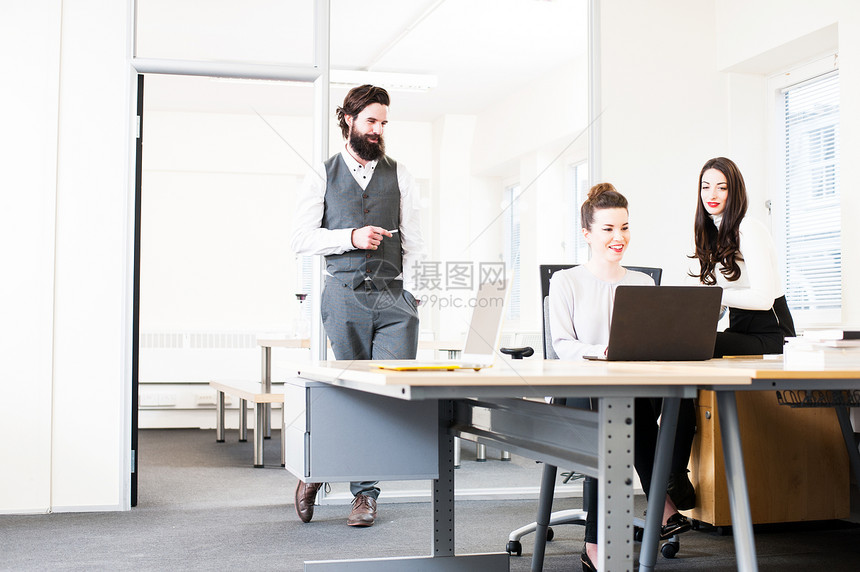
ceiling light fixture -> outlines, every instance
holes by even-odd
[[[437,75],[388,72],[379,72],[360,70],[336,70],[332,69],[330,75],[330,83],[331,87],[350,88],[367,84],[379,86],[394,91],[426,92],[438,86]],[[303,87],[312,87],[314,83],[297,81],[266,79],[234,78],[212,77],[212,81],[227,83],[269,85],[275,86],[284,85]]]
[[[358,70],[338,70],[332,69],[330,75],[330,82],[331,86],[352,87],[367,84],[379,86],[394,91],[410,91],[425,92],[438,86],[437,75],[370,71]]]

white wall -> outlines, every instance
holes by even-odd
[[[860,123],[860,4],[852,0],[826,0],[819,2],[791,0],[776,4],[762,1],[752,3],[739,0],[718,0],[716,15],[717,24],[732,41],[719,43],[717,69],[738,70],[764,77],[808,62],[837,47],[838,51],[840,86],[840,132],[841,142],[840,182],[842,209],[842,286],[843,298],[842,323],[852,327],[860,326],[860,297],[856,293],[856,285],[860,279],[860,230],[855,222],[860,203],[860,196],[851,190],[851,182],[860,177],[860,165],[851,159],[860,153],[860,138],[855,127]],[[762,98],[768,97],[762,86],[757,95]],[[767,171],[768,180],[775,179],[771,171]],[[772,194],[782,189],[771,189]]]
[[[735,0],[654,1],[641,3],[619,0],[602,1],[603,100],[603,174],[630,198],[633,240],[627,260],[632,263],[663,266],[665,284],[682,283],[688,263],[684,257],[691,252],[692,221],[697,197],[697,176],[704,161],[719,154],[733,158],[743,171],[751,198],[750,214],[771,225],[763,202],[775,191],[767,185],[777,177],[769,161],[766,77],[807,62],[832,48],[838,27],[842,119],[841,182],[856,180],[860,166],[849,159],[860,152],[860,142],[854,128],[860,119],[860,72],[858,68],[860,4],[846,0],[811,2],[799,0],[782,2]],[[843,324],[860,324],[860,301],[848,286],[860,280],[860,229],[850,222],[860,204],[860,198],[842,183],[843,221]]]
[[[57,121],[60,57],[61,3],[17,3],[0,4],[0,53],[18,55],[4,60],[4,87],[0,92],[0,123],[4,126],[0,139],[0,245],[0,263],[3,274],[0,284],[0,341],[3,356],[0,360],[0,386],[4,397],[0,403],[0,459],[0,512],[39,512],[48,510],[51,503],[51,413],[53,325],[54,241],[55,228]]]
[[[569,215],[574,200],[566,186],[565,170],[570,166],[587,158],[587,60],[580,58],[529,84],[488,106],[486,111],[477,116],[471,154],[471,173],[485,181],[488,205],[498,224],[502,222],[501,193],[509,184],[519,183],[521,193],[518,202],[521,228],[520,273],[521,319],[505,325],[512,331],[539,331],[541,327],[540,287],[538,269],[539,264],[571,262],[571,248],[563,245],[573,226],[578,226],[578,221]],[[500,243],[495,252],[487,252],[488,256],[499,256],[502,249]],[[500,241],[504,231],[500,225],[495,238]]]
[[[129,501],[123,482],[130,478],[129,392],[131,367],[132,203],[130,199],[132,123],[131,73],[129,67],[130,5],[106,0],[63,3],[58,155],[56,248],[55,260],[52,467],[52,511],[127,508]]]
[[[236,331],[289,333],[300,310],[294,294],[301,291],[297,263],[289,245],[298,193],[312,154],[312,112],[284,106],[292,115],[267,115],[265,121],[253,113],[227,114],[154,109],[145,111],[141,255],[141,332]],[[388,151],[420,180],[431,176],[431,125],[426,123],[393,120],[386,134]],[[170,82],[162,77],[147,80],[146,97],[160,97],[152,91],[170,89]],[[339,152],[344,142],[334,121],[330,135],[332,153]]]
[[[274,117],[268,119],[301,155],[296,155],[257,115],[232,115],[205,113],[145,111],[141,255],[141,331],[286,331],[298,315],[299,306],[294,294],[300,291],[294,256],[288,246],[298,188],[307,168],[301,157],[311,157],[312,121],[311,117]]]
[[[4,318],[0,330],[5,346],[2,384],[10,397],[3,400],[0,422],[6,438],[0,450],[0,512],[34,512],[76,510],[114,510],[129,507],[125,486],[130,472],[129,402],[130,375],[131,211],[129,199],[130,132],[129,4],[107,0],[83,0],[71,3],[7,3],[2,6],[4,54],[12,67],[16,93],[0,107],[4,115],[3,156],[13,160],[2,170],[3,188],[14,190],[15,198],[2,211],[15,217],[2,226],[5,251],[11,246],[17,252],[3,269],[21,285],[2,296]]]
[[[684,281],[692,237],[692,220],[698,198],[697,181],[700,167],[709,157],[733,154],[727,147],[728,130],[727,79],[714,71],[714,47],[716,32],[713,26],[713,4],[711,0],[684,2],[665,0],[641,3],[618,0],[606,0],[601,3],[602,83],[603,100],[602,133],[603,178],[616,186],[629,199],[632,242],[625,263],[663,267],[663,284],[676,284]]]

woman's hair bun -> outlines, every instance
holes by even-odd
[[[627,209],[628,203],[625,197],[617,191],[612,183],[602,182],[591,187],[588,193],[588,198],[583,203],[580,210],[580,220],[582,228],[590,230],[594,221],[594,213],[596,210],[612,208],[622,208]]]
[[[599,196],[607,192],[617,192],[617,191],[613,184],[606,182],[595,184],[589,191],[588,196],[588,200],[592,201],[596,200]]]

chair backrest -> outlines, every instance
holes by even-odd
[[[659,286],[661,284],[662,270],[661,268],[649,267],[629,266],[625,266],[628,270],[637,271],[649,275],[654,281],[655,285]]]
[[[559,359],[552,346],[552,337],[550,329],[549,316],[549,298],[548,300],[550,279],[555,272],[577,266],[576,264],[556,264],[552,265],[540,265],[540,273],[543,315],[543,346],[545,359]],[[641,272],[648,275],[654,280],[655,284],[659,286],[661,282],[662,272],[661,268],[650,267],[624,266],[629,270]]]

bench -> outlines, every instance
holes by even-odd
[[[284,403],[284,392],[263,392],[261,386],[261,382],[235,381],[210,381],[209,385],[216,390],[216,442],[224,442],[225,430],[225,394],[239,398],[239,442],[247,442],[247,402],[255,403],[256,419],[254,438],[253,465],[257,468],[263,468],[263,441],[265,434],[267,408],[263,404]],[[281,467],[285,466],[284,440],[282,434],[281,443]]]

